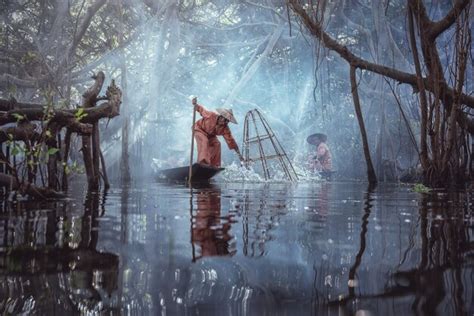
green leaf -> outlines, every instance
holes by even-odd
[[[20,153],[20,150],[18,146],[14,146],[12,149],[11,154],[12,155],[14,156]]]
[[[414,192],[421,193],[429,193],[432,189],[420,183],[418,183],[414,185],[413,190]]]
[[[79,108],[75,113],[75,117],[77,118],[81,116],[84,112],[84,108]]]
[[[25,116],[17,113],[13,113],[11,114],[17,121],[21,121],[21,120],[25,119]]]
[[[47,153],[49,157],[50,156],[56,154],[59,150],[60,149],[52,147],[50,148],[49,148]]]
[[[88,115],[87,112],[86,114],[84,108],[78,108],[78,109],[74,114],[77,121],[81,121],[82,119]]]

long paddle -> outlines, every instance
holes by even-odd
[[[197,99],[196,97],[192,97],[193,109],[192,132],[191,143],[190,163],[189,168],[188,180],[188,184],[191,185],[192,177],[192,167],[193,163],[194,145],[194,136],[195,130],[194,128],[196,116],[195,102],[193,102],[195,99],[197,104]]]

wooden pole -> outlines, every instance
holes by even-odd
[[[192,167],[193,163],[194,145],[194,135],[195,131],[194,128],[196,116],[196,106],[193,101],[193,111],[192,130],[191,145],[190,160],[189,169],[188,180],[188,184],[191,185],[192,177]]]

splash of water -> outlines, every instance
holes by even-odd
[[[317,172],[313,172],[309,170],[305,164],[300,164],[293,162],[293,167],[295,171],[298,176],[298,182],[308,182],[323,181],[321,175]]]
[[[221,173],[221,178],[226,182],[265,182],[265,179],[261,177],[258,173],[255,172],[251,166],[247,168],[234,162],[228,166],[227,165],[225,170]]]
[[[251,165],[248,167],[243,166],[234,162],[225,168],[226,169],[220,174],[220,178],[225,182],[289,182],[282,170],[270,167],[270,171],[271,177],[267,180],[257,172],[254,169]],[[310,172],[305,166],[295,165],[294,164],[294,168],[299,178],[298,182],[305,182],[322,181],[321,176],[317,173]]]

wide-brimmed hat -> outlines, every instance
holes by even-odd
[[[316,133],[307,137],[307,142],[310,144],[316,145],[316,143],[319,139],[320,142],[326,142],[327,140],[327,135],[322,133]]]
[[[233,113],[232,109],[218,108],[216,110],[217,113],[225,118],[229,121],[235,124],[238,124],[233,114]]]

